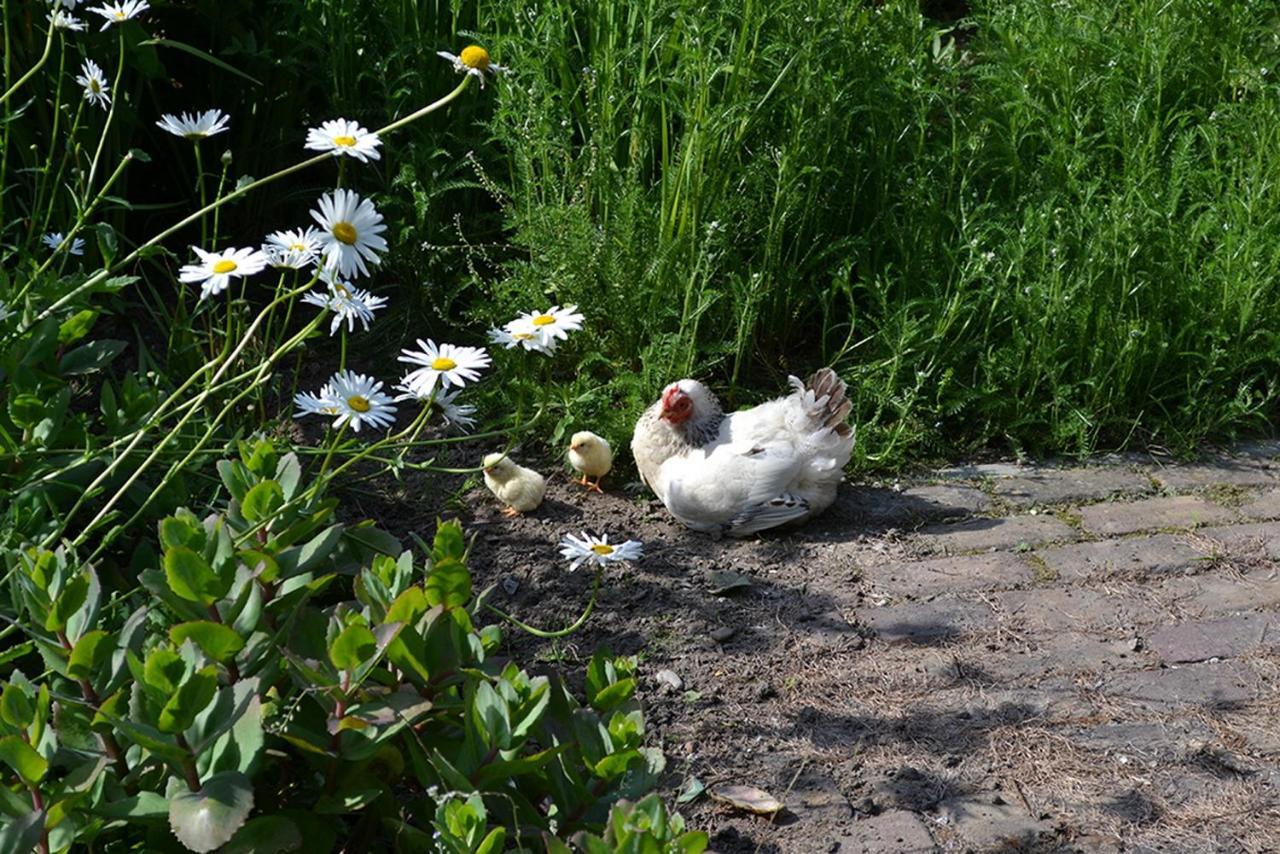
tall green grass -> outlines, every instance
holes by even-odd
[[[476,25],[514,69],[491,124],[495,143],[508,153],[498,197],[518,252],[483,282],[502,312],[534,302],[579,302],[592,318],[598,364],[580,383],[611,389],[584,412],[623,436],[637,410],[665,381],[691,373],[729,385],[740,403],[775,390],[783,374],[831,362],[851,381],[862,431],[858,461],[868,467],[989,446],[1067,454],[1139,443],[1185,449],[1204,438],[1261,428],[1276,415],[1280,186],[1277,16],[1274,3],[1165,0],[977,3],[959,23],[934,22],[910,3],[858,4],[821,0],[774,2],[541,3],[532,11],[481,5]]]

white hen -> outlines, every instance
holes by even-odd
[[[784,524],[802,522],[824,511],[834,500],[842,472],[852,453],[854,434],[846,419],[852,406],[845,396],[845,383],[828,367],[817,371],[806,384],[791,376],[793,394],[725,416],[715,395],[701,383],[687,378],[665,387],[660,399],[645,412],[636,425],[631,446],[641,477],[677,519],[692,529],[716,535],[743,536]]]

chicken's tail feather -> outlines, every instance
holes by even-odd
[[[853,427],[846,422],[853,404],[846,398],[846,383],[829,367],[824,367],[813,374],[804,386],[805,390],[812,393],[816,410],[812,414],[823,426],[831,429],[841,436],[850,436]]]

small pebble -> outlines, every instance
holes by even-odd
[[[509,576],[502,579],[501,585],[505,593],[510,596],[515,594],[518,590],[519,584],[517,580]]]
[[[777,696],[777,692],[769,682],[762,680],[753,685],[753,693],[756,700],[763,701],[771,698]]]
[[[734,636],[736,629],[727,626],[723,626],[710,631],[710,637],[718,643],[724,643]]]

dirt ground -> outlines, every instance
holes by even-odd
[[[563,473],[554,473],[544,506],[528,516],[508,520],[483,488],[469,491],[439,513],[459,516],[476,538],[472,564],[478,585],[496,584],[494,604],[546,629],[574,621],[587,601],[592,573],[567,571],[556,546],[563,534],[584,531],[643,541],[644,560],[608,571],[596,612],[583,630],[558,644],[508,632],[513,655],[577,673],[599,643],[641,658],[641,693],[652,743],[669,760],[664,786],[672,800],[689,784],[758,786],[787,806],[772,819],[741,812],[703,795],[678,807],[691,826],[708,830],[715,852],[922,851],[1265,851],[1280,847],[1280,616],[1280,576],[1280,471],[1273,461],[1280,447],[1262,444],[1182,467],[1136,456],[1087,467],[996,464],[960,467],[897,483],[844,485],[834,508],[802,529],[719,543],[682,528],[639,486],[606,481],[606,494],[587,494]],[[421,517],[388,526],[430,534],[430,520]]]

